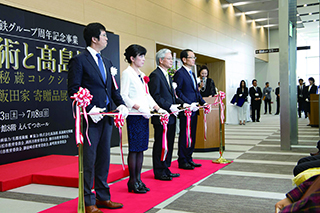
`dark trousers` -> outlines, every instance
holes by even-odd
[[[89,135],[91,143],[91,147],[85,139],[83,150],[84,179],[84,192],[85,204],[86,206],[95,205],[96,201],[96,196],[100,201],[110,200],[110,194],[109,187],[107,183],[107,179],[109,170],[110,158],[110,143],[113,125],[109,123],[109,119],[107,116],[97,123],[90,121],[89,128]],[[95,185],[94,187],[96,194],[92,193],[91,190],[93,186],[93,181]]]
[[[279,114],[280,112],[280,99],[278,96],[276,100],[277,100],[277,107],[276,114]]]
[[[265,106],[264,105],[265,111],[266,114],[267,112],[267,106],[269,106],[269,113],[271,113],[271,99],[266,99],[264,100]]]
[[[197,114],[193,112],[191,118],[191,133],[192,143],[190,148],[187,148],[186,137],[186,123],[187,119],[184,115],[179,117],[180,119],[180,130],[178,144],[178,162],[179,164],[188,163],[192,161],[192,155],[194,150],[196,133],[197,123],[197,118],[198,118]]]
[[[295,176],[304,171],[308,169],[313,168],[320,167],[320,155],[315,155],[317,156],[311,156],[305,157],[299,160],[293,171],[294,176]]]
[[[306,119],[307,117],[307,113],[305,109],[305,101],[303,99],[299,98],[298,101],[298,114],[300,119],[301,117],[301,112],[304,111],[305,117]]]
[[[252,115],[252,120],[254,123],[257,119],[258,122],[260,118],[260,113],[261,103],[260,101],[254,101],[251,103]]]
[[[167,175],[171,174],[169,168],[171,165],[172,156],[174,144],[176,126],[174,122],[173,124],[167,125],[167,133],[168,151],[167,156],[165,161],[161,161],[162,146],[163,126],[154,124],[154,137],[153,152],[152,156],[153,162],[153,168],[154,176],[156,177],[160,177],[163,175]]]

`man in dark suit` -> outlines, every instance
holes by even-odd
[[[307,113],[304,108],[305,108],[305,99],[303,93],[304,93],[304,89],[305,87],[303,83],[303,79],[299,79],[299,85],[297,85],[297,93],[298,109],[298,114],[300,119],[301,117],[301,113],[303,110],[305,114],[305,118],[307,118]]]
[[[313,77],[311,77],[307,80],[309,81],[309,86],[305,86],[303,93],[303,97],[305,100],[305,112],[307,112],[307,116],[309,117],[310,120],[310,94],[316,94],[317,92],[317,86],[313,83],[315,82]],[[308,126],[310,125],[309,123]]]
[[[257,80],[255,79],[252,80],[252,85],[253,85],[249,90],[249,92],[251,99],[252,118],[252,121],[255,122],[255,121],[260,122],[260,115],[261,101],[262,93],[261,88],[257,86]]]
[[[173,87],[171,78],[168,74],[167,70],[172,67],[173,62],[171,52],[169,49],[160,49],[156,54],[156,62],[158,66],[150,75],[149,90],[151,95],[155,101],[159,106],[167,111],[172,113],[169,118],[169,122],[167,126],[167,134],[168,152],[165,161],[161,160],[163,132],[163,127],[160,122],[159,116],[153,116],[151,121],[154,127],[154,134],[153,155],[153,170],[155,179],[164,180],[172,180],[173,177],[178,177],[181,175],[172,173],[169,169],[171,165],[172,155],[174,144],[176,125],[176,117],[179,111],[178,106],[184,102],[175,96],[174,88]]]
[[[277,104],[277,109],[275,115],[278,115],[280,112],[280,82],[278,82],[278,86],[275,91],[276,98]]]
[[[68,92],[70,97],[79,90],[79,87],[87,88],[93,96],[91,103],[87,108],[88,113],[98,113],[105,110],[109,111],[113,110],[117,107],[120,113],[125,116],[129,113],[120,95],[119,90],[116,90],[112,82],[110,70],[112,66],[112,62],[108,59],[101,56],[100,53],[107,45],[108,40],[105,27],[98,23],[91,23],[85,27],[83,35],[86,42],[87,48],[80,54],[72,58],[69,63],[68,82]],[[113,122],[113,118],[106,116],[104,117],[99,114],[97,115],[90,115],[89,124],[89,134],[91,146],[85,140],[83,150],[84,180],[84,193],[86,213],[102,213],[97,207],[114,209],[123,207],[122,203],[117,203],[110,201],[110,194],[109,187],[107,183],[107,179],[110,161],[110,144]],[[95,185],[96,196],[91,190],[93,186],[93,181]]]
[[[185,103],[191,104],[190,109],[193,111],[191,117],[191,135],[192,143],[190,148],[187,148],[186,144],[187,140],[186,135],[186,125],[187,119],[183,112],[179,113],[180,123],[180,131],[178,145],[179,146],[178,153],[178,158],[179,168],[184,169],[194,169],[194,167],[200,167],[202,164],[197,164],[193,162],[192,158],[192,154],[194,150],[197,124],[198,109],[197,104],[198,103],[201,105],[205,105],[206,103],[203,99],[197,87],[196,79],[194,73],[192,72],[192,68],[195,64],[195,60],[196,58],[194,52],[189,49],[185,49],[180,54],[180,58],[184,65],[176,72],[174,76],[174,80],[177,84],[176,92],[178,97]]]

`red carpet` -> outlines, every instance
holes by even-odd
[[[180,173],[181,176],[170,181],[165,181],[155,180],[153,174],[152,170],[147,171],[142,174],[142,179],[145,184],[150,188],[150,192],[146,194],[140,194],[128,193],[127,188],[127,180],[123,180],[116,183],[110,186],[111,190],[111,200],[117,202],[121,202],[125,205],[122,209],[112,210],[112,212],[128,212],[132,213],[137,212],[138,213],[144,212],[152,208],[158,204],[187,188],[193,184],[213,173],[226,166],[225,164],[213,164],[211,160],[195,160],[196,163],[201,163],[202,167],[191,170],[182,170],[178,168],[177,160],[173,162],[170,170],[174,173]],[[40,212],[43,213],[77,213],[77,204],[78,200],[74,199],[51,208]],[[100,209],[104,212],[110,212],[110,209]]]
[[[48,156],[42,157],[37,158],[13,163],[2,165],[0,165],[0,191],[5,191],[33,183],[42,184],[74,187],[78,187],[78,158],[74,156],[52,155]],[[115,165],[111,164],[110,167],[108,181],[109,183],[122,178],[128,176],[129,173],[127,167],[124,172],[121,165]]]

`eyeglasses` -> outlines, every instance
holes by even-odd
[[[174,59],[172,58],[163,58],[168,60],[170,61]]]
[[[196,60],[198,58],[196,57],[187,57],[188,59],[192,59]]]

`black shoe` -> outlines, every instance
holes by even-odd
[[[190,162],[189,163],[189,164],[195,167],[201,167],[202,165],[201,164],[197,164],[192,161]]]
[[[193,170],[194,168],[195,167],[188,163],[182,163],[184,164],[179,164],[179,168],[182,169],[189,170]]]
[[[144,193],[148,192],[144,189],[140,188],[139,184],[137,183],[139,182],[136,182],[133,184],[129,182],[128,183],[128,192],[132,192],[133,191],[135,193]]]
[[[260,120],[257,120],[257,122],[260,122]]]
[[[275,113],[275,115],[279,115],[279,113]]]
[[[266,112],[263,114],[268,114]]]
[[[172,177],[165,175],[163,175],[159,177],[155,176],[155,179],[166,181],[171,181],[172,179]]]
[[[151,190],[150,189],[146,187],[146,185],[140,180],[138,180],[139,188],[142,189],[146,190],[147,192]]]
[[[171,173],[167,176],[174,178],[175,177],[180,177],[180,174],[178,173]]]

